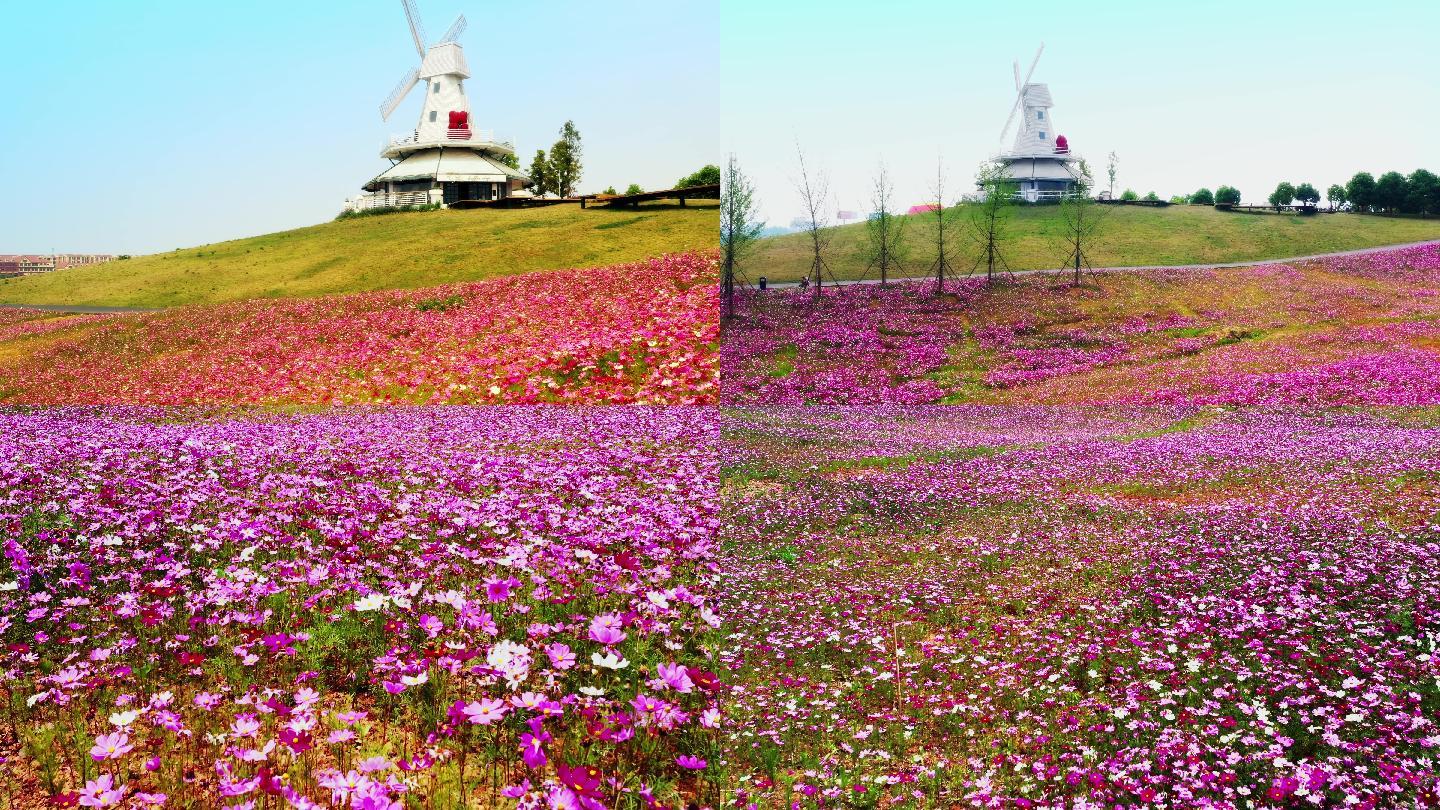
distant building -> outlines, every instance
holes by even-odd
[[[115,256],[107,254],[57,254],[51,255],[12,254],[0,256],[0,276],[35,275],[73,267],[100,264],[113,260]]]

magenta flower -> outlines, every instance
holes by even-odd
[[[706,760],[696,757],[688,755],[681,755],[676,758],[677,763],[680,767],[692,770],[702,770],[706,768],[707,764]]]
[[[111,734],[101,735],[97,738],[95,744],[90,750],[90,754],[94,760],[99,761],[117,759],[134,749],[127,734],[121,730]]]
[[[509,710],[504,701],[499,699],[483,698],[483,699],[465,704],[462,709],[462,713],[470,723],[480,725],[489,725],[502,719]]]
[[[628,636],[622,631],[623,623],[621,617],[616,614],[603,614],[594,617],[590,622],[589,631],[589,637],[594,641],[607,646],[617,644]]]
[[[548,762],[543,748],[544,742],[534,734],[526,733],[521,735],[521,743],[520,748],[524,762],[530,769],[538,769]]]

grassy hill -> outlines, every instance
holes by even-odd
[[[1174,206],[1163,208],[1116,206],[1105,209],[1108,216],[1094,248],[1093,266],[1158,265],[1237,262],[1299,256],[1440,238],[1440,219],[1418,219],[1349,214],[1302,216],[1222,212],[1208,206]],[[1004,256],[1013,270],[1046,269],[1063,265],[1065,252],[1058,206],[1025,206],[1014,209]],[[746,264],[751,278],[766,275],[773,281],[797,281],[811,266],[806,234],[793,234],[762,240]],[[835,276],[844,280],[866,275],[860,252],[865,233],[864,223],[834,228],[829,261]],[[934,260],[935,217],[919,215],[906,218],[910,256],[902,275],[926,275]],[[968,231],[964,207],[953,213],[956,263],[964,273],[972,267],[977,251]]]
[[[685,207],[659,203],[634,210],[586,209],[571,205],[509,210],[446,210],[363,217],[27,278],[0,280],[0,303],[156,307],[262,298],[303,297],[383,289],[409,289],[549,269],[600,266],[642,259],[664,253],[714,247],[718,236],[718,209],[714,201],[692,201]]]

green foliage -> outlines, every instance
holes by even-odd
[[[1376,205],[1376,184],[1372,175],[1367,172],[1359,172],[1351,178],[1346,187],[1346,196],[1353,210],[1361,212],[1367,212],[1373,210]]]
[[[1398,172],[1392,171],[1379,176],[1376,181],[1374,203],[1382,210],[1388,212],[1399,212],[1405,203],[1408,191],[1406,178]]]
[[[534,184],[535,194],[543,194],[553,191],[553,179],[548,158],[544,150],[537,150],[530,165],[529,174]]]
[[[1341,208],[1347,201],[1347,196],[1345,186],[1338,184],[1333,184],[1328,187],[1326,194],[1327,201],[1332,208]]]
[[[424,312],[443,312],[457,308],[465,303],[464,297],[458,294],[453,294],[447,297],[426,299],[416,303],[416,310]]]
[[[1235,205],[1240,203],[1241,197],[1239,190],[1234,187],[1226,185],[1222,185],[1216,189],[1214,197],[1216,205]]]
[[[1311,184],[1307,182],[1298,185],[1295,189],[1295,199],[1301,203],[1308,206],[1313,206],[1317,204],[1320,199],[1320,194],[1316,188]]]
[[[645,191],[639,184],[631,183],[626,189],[624,193],[627,196],[641,194]]]
[[[764,224],[759,218],[754,186],[739,167],[736,155],[730,154],[721,191],[720,210],[720,239],[722,282],[722,303],[727,317],[734,314],[734,290],[741,262],[757,239]]]
[[[1120,199],[1126,201],[1136,201],[1139,199],[1139,195],[1133,189],[1125,189],[1120,196]]]
[[[618,195],[618,193],[613,185],[609,186],[603,191],[600,193],[607,195]]]
[[[1403,210],[1410,213],[1440,214],[1440,177],[1425,169],[1417,169],[1407,178],[1407,193]]]
[[[496,161],[517,171],[521,170],[518,156],[512,152],[504,153],[492,154],[491,157]]]
[[[675,187],[680,189],[689,188],[697,186],[717,184],[721,182],[721,172],[719,167],[715,165],[706,165],[692,174],[678,181]]]
[[[1201,188],[1189,197],[1189,203],[1203,205],[1213,205],[1215,202],[1215,196],[1209,188]]]
[[[573,195],[583,171],[581,137],[572,121],[566,121],[560,132],[560,138],[550,149],[549,167],[553,180],[554,190],[560,197],[568,197]]]
[[[1287,181],[1282,181],[1269,196],[1268,201],[1273,206],[1288,206],[1294,201],[1296,194],[1296,189],[1292,184]]]
[[[1146,195],[1142,198],[1144,201],[1155,202],[1161,201],[1157,193],[1152,190],[1146,193]]]

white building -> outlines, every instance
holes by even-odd
[[[421,65],[404,77],[380,109],[385,121],[417,85],[423,87],[424,101],[418,123],[412,132],[391,138],[380,152],[392,165],[362,185],[367,194],[346,200],[346,210],[434,204],[451,205],[464,201],[485,201],[528,195],[529,178],[504,162],[515,155],[513,143],[496,137],[492,131],[475,129],[464,83],[471,76],[458,38],[466,25],[463,14],[437,43],[425,48],[423,29],[412,0],[402,0]]]
[[[1077,165],[1080,157],[1072,152],[1067,139],[1058,133],[1051,112],[1053,103],[1047,84],[1029,82],[1043,48],[1043,43],[1033,62],[1025,81],[1020,80],[1017,62],[1015,72],[1017,96],[1001,136],[1002,143],[1018,113],[1020,121],[1011,149],[996,156],[1007,176],[1017,184],[1016,197],[1031,202],[1058,200],[1074,191],[1080,175]]]

